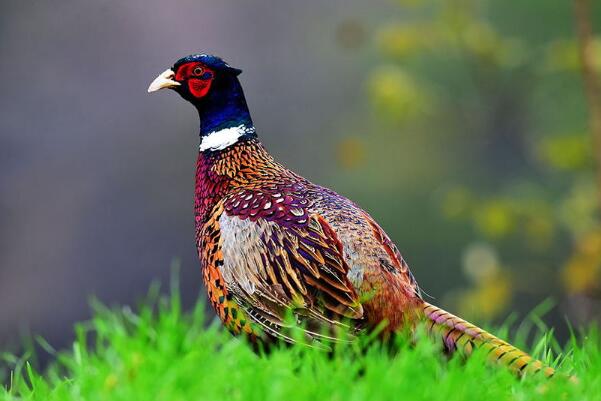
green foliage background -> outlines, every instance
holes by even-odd
[[[372,114],[351,119],[348,130],[337,144],[340,173],[332,180],[346,182],[350,191],[358,178],[368,190],[350,195],[372,211],[408,257],[417,279],[427,283],[426,291],[446,295],[436,301],[468,318],[488,320],[503,316],[510,310],[526,310],[549,295],[561,301],[551,320],[561,326],[561,314],[580,322],[599,317],[601,309],[601,235],[593,149],[571,2],[547,1],[398,0],[398,13],[374,28],[370,58],[377,61],[365,86]],[[601,73],[601,36],[594,39],[595,67]],[[600,30],[601,10],[593,4],[592,22]],[[361,19],[351,22],[360,31]]]

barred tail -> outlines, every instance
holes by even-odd
[[[494,362],[507,366],[510,370],[519,375],[530,373],[542,372],[545,376],[550,377],[554,375],[554,369],[545,365],[519,349],[476,326],[441,309],[424,301],[423,312],[429,322],[428,326],[431,332],[441,335],[446,348],[453,351],[459,348],[468,354],[476,347],[481,347],[488,351],[489,359]]]

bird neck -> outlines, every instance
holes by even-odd
[[[276,173],[275,171],[282,168],[267,151],[257,138],[250,138],[236,143],[222,150],[214,151],[200,151],[198,155],[195,180],[195,212],[197,229],[203,225],[211,215],[213,209],[234,187],[238,187],[253,180],[259,175],[263,176]]]
[[[200,120],[200,151],[216,151],[224,149],[241,140],[256,138],[256,133],[245,98],[242,88],[237,78],[233,77],[227,77],[215,82],[209,94],[196,105]]]

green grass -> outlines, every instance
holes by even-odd
[[[486,365],[483,355],[477,353],[466,360],[460,357],[445,358],[436,344],[425,337],[412,344],[402,339],[398,341],[398,352],[394,353],[369,338],[362,338],[360,344],[338,346],[331,354],[303,346],[277,348],[267,355],[258,355],[244,342],[233,338],[214,321],[207,327],[202,301],[191,313],[182,313],[177,293],[172,297],[145,301],[136,313],[127,308],[112,310],[95,303],[93,320],[76,325],[77,338],[69,351],[56,353],[55,360],[44,373],[35,372],[24,359],[5,354],[4,363],[10,370],[9,384],[0,390],[0,400],[122,400],[126,401],[145,400],[384,400],[601,400],[601,338],[597,330],[591,329],[581,336],[574,336],[560,357],[552,357],[559,346],[548,336],[543,336],[531,351],[563,372],[576,374],[581,382],[575,386],[562,377],[550,379],[529,376],[519,381],[504,369]]]

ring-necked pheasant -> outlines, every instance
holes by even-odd
[[[491,358],[504,364],[517,373],[540,371],[549,376],[555,372],[520,350],[477,327],[425,301],[415,280],[398,249],[379,225],[356,204],[331,190],[312,183],[275,161],[258,139],[238,77],[241,72],[214,56],[199,54],[180,59],[151,83],[148,93],[169,87],[195,106],[200,116],[200,145],[196,173],[195,200],[196,244],[209,299],[226,327],[235,334],[246,333],[254,342],[277,338],[290,342],[288,313],[295,316],[308,338],[317,341],[329,338],[335,327],[348,327],[353,331],[374,327],[386,320],[388,333],[414,325],[417,320],[427,320],[429,329],[442,337],[444,346],[450,351],[460,347],[468,353],[476,346],[488,348]]]

